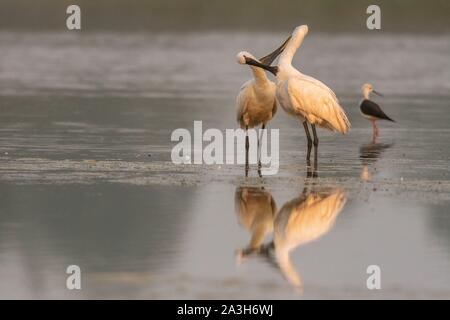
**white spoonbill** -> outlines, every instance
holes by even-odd
[[[317,168],[317,150],[319,142],[316,131],[316,125],[329,130],[342,133],[346,133],[350,127],[350,123],[334,92],[324,84],[318,80],[302,73],[292,66],[292,60],[295,53],[302,43],[308,32],[308,26],[305,25],[295,28],[290,39],[287,44],[285,49],[280,55],[278,66],[268,66],[250,57],[245,57],[246,64],[258,66],[267,70],[274,74],[277,78],[276,95],[278,102],[287,113],[299,119],[303,124],[308,142],[307,161],[308,166],[310,166],[310,155],[313,143],[315,147],[315,168]],[[314,140],[312,140],[307,123],[311,125]]]
[[[248,137],[248,129],[253,128],[257,126],[262,125],[261,129],[265,129],[267,122],[271,120],[277,111],[277,105],[275,96],[276,86],[273,82],[269,80],[264,70],[254,66],[250,66],[253,73],[254,79],[248,81],[243,84],[237,97],[236,106],[236,113],[237,121],[242,129],[246,129],[246,157],[245,174],[248,175],[249,166],[248,161],[249,142]],[[284,49],[288,39],[278,48],[270,54],[258,60],[251,54],[245,51],[238,53],[237,58],[239,64],[246,64],[246,57],[259,62],[269,66]],[[261,177],[260,147],[260,139],[258,135],[258,172]]]
[[[373,130],[373,138],[378,137],[379,131],[375,121],[380,120],[387,120],[392,122],[396,122],[393,119],[386,115],[379,105],[372,101],[371,101],[369,96],[371,92],[377,95],[382,96],[382,94],[376,91],[371,84],[367,83],[362,86],[363,99],[360,104],[360,111],[364,117],[372,122]]]
[[[270,193],[262,188],[252,187],[237,187],[235,194],[235,210],[241,225],[247,230],[252,233],[251,239],[248,245],[245,249],[241,249],[236,252],[236,258],[238,262],[240,262],[250,255],[256,253],[260,253],[263,247],[263,243],[267,235],[271,234],[273,231],[273,223],[277,210],[276,204],[274,199]]]
[[[278,213],[274,222],[274,241],[275,257],[278,265],[283,275],[293,286],[302,291],[302,283],[300,275],[296,270],[290,258],[290,252],[299,246],[316,240],[328,232],[333,226],[338,214],[341,212],[346,202],[346,194],[344,190],[340,188],[329,190],[319,190],[309,191],[306,186],[300,196],[284,204]]]

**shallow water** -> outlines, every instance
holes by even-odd
[[[280,173],[259,179],[255,171],[245,180],[242,166],[175,166],[170,160],[172,130],[182,127],[193,131],[193,120],[202,120],[205,128],[234,128],[234,97],[241,83],[250,76],[249,71],[234,62],[234,54],[251,42],[255,52],[263,55],[268,44],[274,47],[283,35],[237,34],[140,35],[126,36],[91,34],[75,37],[58,34],[1,33],[0,38],[1,55],[0,85],[0,298],[394,298],[450,298],[450,171],[449,60],[450,46],[447,37],[376,36],[370,43],[383,46],[385,56],[362,50],[365,38],[329,35],[310,36],[296,61],[305,71],[329,84],[337,93],[352,122],[352,130],[344,137],[320,130],[320,158],[317,179],[306,178],[304,133],[299,125],[280,110],[270,128],[280,128]],[[358,114],[359,87],[363,81],[373,81],[387,97],[377,100],[398,123],[380,123],[381,137],[373,144],[370,125]],[[241,260],[237,253],[248,246],[256,224],[265,228],[262,249]],[[78,264],[82,271],[82,291],[68,291],[65,287],[67,265]],[[366,267],[375,263],[381,267],[381,290],[366,289]],[[284,239],[292,248],[288,260],[270,246],[272,240]],[[298,201],[298,213],[286,212],[289,201]],[[205,70],[205,61],[226,61]],[[239,199],[245,199],[257,209],[248,211]],[[181,73],[177,77],[169,75],[174,69]]]

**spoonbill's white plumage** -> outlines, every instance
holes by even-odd
[[[248,129],[261,125],[261,129],[265,129],[266,125],[273,117],[277,110],[277,105],[275,96],[276,90],[276,86],[274,82],[269,80],[264,70],[258,67],[249,65],[253,74],[253,79],[246,82],[241,86],[236,102],[236,118],[241,128],[246,130],[246,176],[248,173],[248,151],[249,147],[248,136]],[[246,58],[250,58],[255,61],[270,65],[284,49],[287,42],[287,39],[280,47],[270,54],[258,60],[250,53],[245,51],[238,53],[237,60],[239,64],[246,64]],[[261,164],[259,158],[260,142],[258,136],[258,172],[260,173]]]
[[[277,210],[275,201],[270,193],[262,188],[252,187],[238,187],[235,192],[235,210],[241,225],[252,234],[251,239],[248,245],[245,249],[238,250],[236,256],[238,262],[242,261],[245,257],[253,253],[260,253],[265,237],[273,232],[273,223]]]
[[[277,77],[276,94],[276,98],[283,109],[289,114],[299,119],[303,124],[308,142],[307,161],[310,166],[310,154],[313,142],[315,147],[315,168],[317,165],[317,155],[318,139],[316,131],[317,126],[336,132],[345,133],[350,129],[350,123],[334,92],[320,81],[310,76],[303,74],[292,66],[292,60],[295,53],[302,43],[308,32],[308,27],[304,25],[296,28],[287,44],[285,49],[280,55],[278,66],[271,67],[263,64],[251,58],[246,59],[246,63],[252,65],[261,67],[273,73]],[[307,123],[311,124],[314,140],[312,140]]]
[[[285,203],[278,212],[274,199],[270,193],[262,188],[250,187],[237,187],[235,194],[235,210],[240,224],[252,234],[251,240],[247,247],[236,252],[236,259],[239,264],[250,256],[261,257],[279,270],[286,279],[296,288],[302,291],[302,283],[300,275],[291,261],[290,254],[297,247],[318,239],[329,231],[333,226],[338,214],[342,211],[347,199],[345,191],[341,188],[317,188],[306,185],[301,195]],[[273,240],[267,243],[263,243],[265,238],[269,236],[273,232]]]
[[[378,104],[370,100],[370,93],[374,92],[372,93],[382,96],[380,93],[375,90],[371,84],[367,83],[362,86],[363,99],[360,104],[360,110],[363,116],[367,119],[372,122],[373,130],[373,136],[374,138],[378,137],[379,131],[376,122],[378,120],[385,120],[395,122],[394,120],[385,114]]]
[[[241,86],[236,103],[236,115],[238,123],[242,129],[249,129],[262,124],[264,126],[270,121],[276,112],[277,108],[275,97],[276,86],[275,83],[269,80],[264,70],[255,66],[251,66],[252,73],[254,78],[246,82]],[[249,52],[240,52],[238,55],[238,62],[245,65],[245,60],[244,56],[250,57],[256,60]]]
[[[338,188],[333,190],[317,192],[318,190],[307,192],[306,187],[302,195],[284,204],[278,213],[274,222],[274,239],[275,257],[278,265],[285,278],[295,287],[302,290],[302,283],[300,275],[296,270],[290,258],[290,252],[297,247],[318,239],[329,231],[333,226],[337,216],[343,208],[347,199],[344,190]]]

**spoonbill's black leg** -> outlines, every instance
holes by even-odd
[[[248,176],[249,166],[249,158],[248,160],[249,154],[249,143],[248,130],[248,126],[246,126],[246,137],[245,146],[246,150],[245,161],[245,174],[246,178]]]
[[[257,155],[258,159],[258,174],[261,178],[262,177],[261,170],[262,165],[261,164],[261,152],[262,138],[264,133],[265,127],[266,124],[264,122],[262,125],[260,134],[258,136],[258,151]]]
[[[308,127],[306,120],[305,122],[304,120],[303,124],[305,131],[307,139],[307,143],[308,147],[306,161],[307,159],[307,165],[310,166],[310,156],[312,145],[312,141],[311,136]]]
[[[314,172],[313,176],[316,177],[317,177],[318,158],[318,148],[319,140],[317,134],[316,129],[314,124],[311,125],[312,128],[314,140],[313,139],[314,149]]]

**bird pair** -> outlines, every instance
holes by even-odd
[[[237,120],[241,128],[246,130],[246,158],[245,173],[247,177],[249,168],[248,159],[249,144],[248,137],[248,129],[261,125],[262,130],[266,127],[267,123],[272,119],[276,112],[278,104],[290,115],[296,118],[302,123],[307,139],[307,150],[306,159],[308,168],[311,167],[310,157],[312,148],[314,144],[314,174],[316,174],[318,157],[318,147],[319,141],[316,130],[316,126],[336,132],[345,133],[350,129],[350,123],[334,92],[322,82],[312,77],[302,73],[292,66],[292,60],[296,52],[301,45],[308,32],[308,26],[303,25],[294,29],[293,33],[280,47],[268,55],[258,60],[248,52],[241,52],[237,55],[238,63],[250,65],[255,79],[247,82],[242,86],[237,98]],[[269,80],[263,69],[269,71],[276,77],[276,84]],[[279,62],[277,66],[270,65],[279,55]],[[258,172],[261,177],[261,163],[258,155]],[[312,131],[312,137],[309,129],[309,125]],[[258,151],[260,146],[258,138]]]

